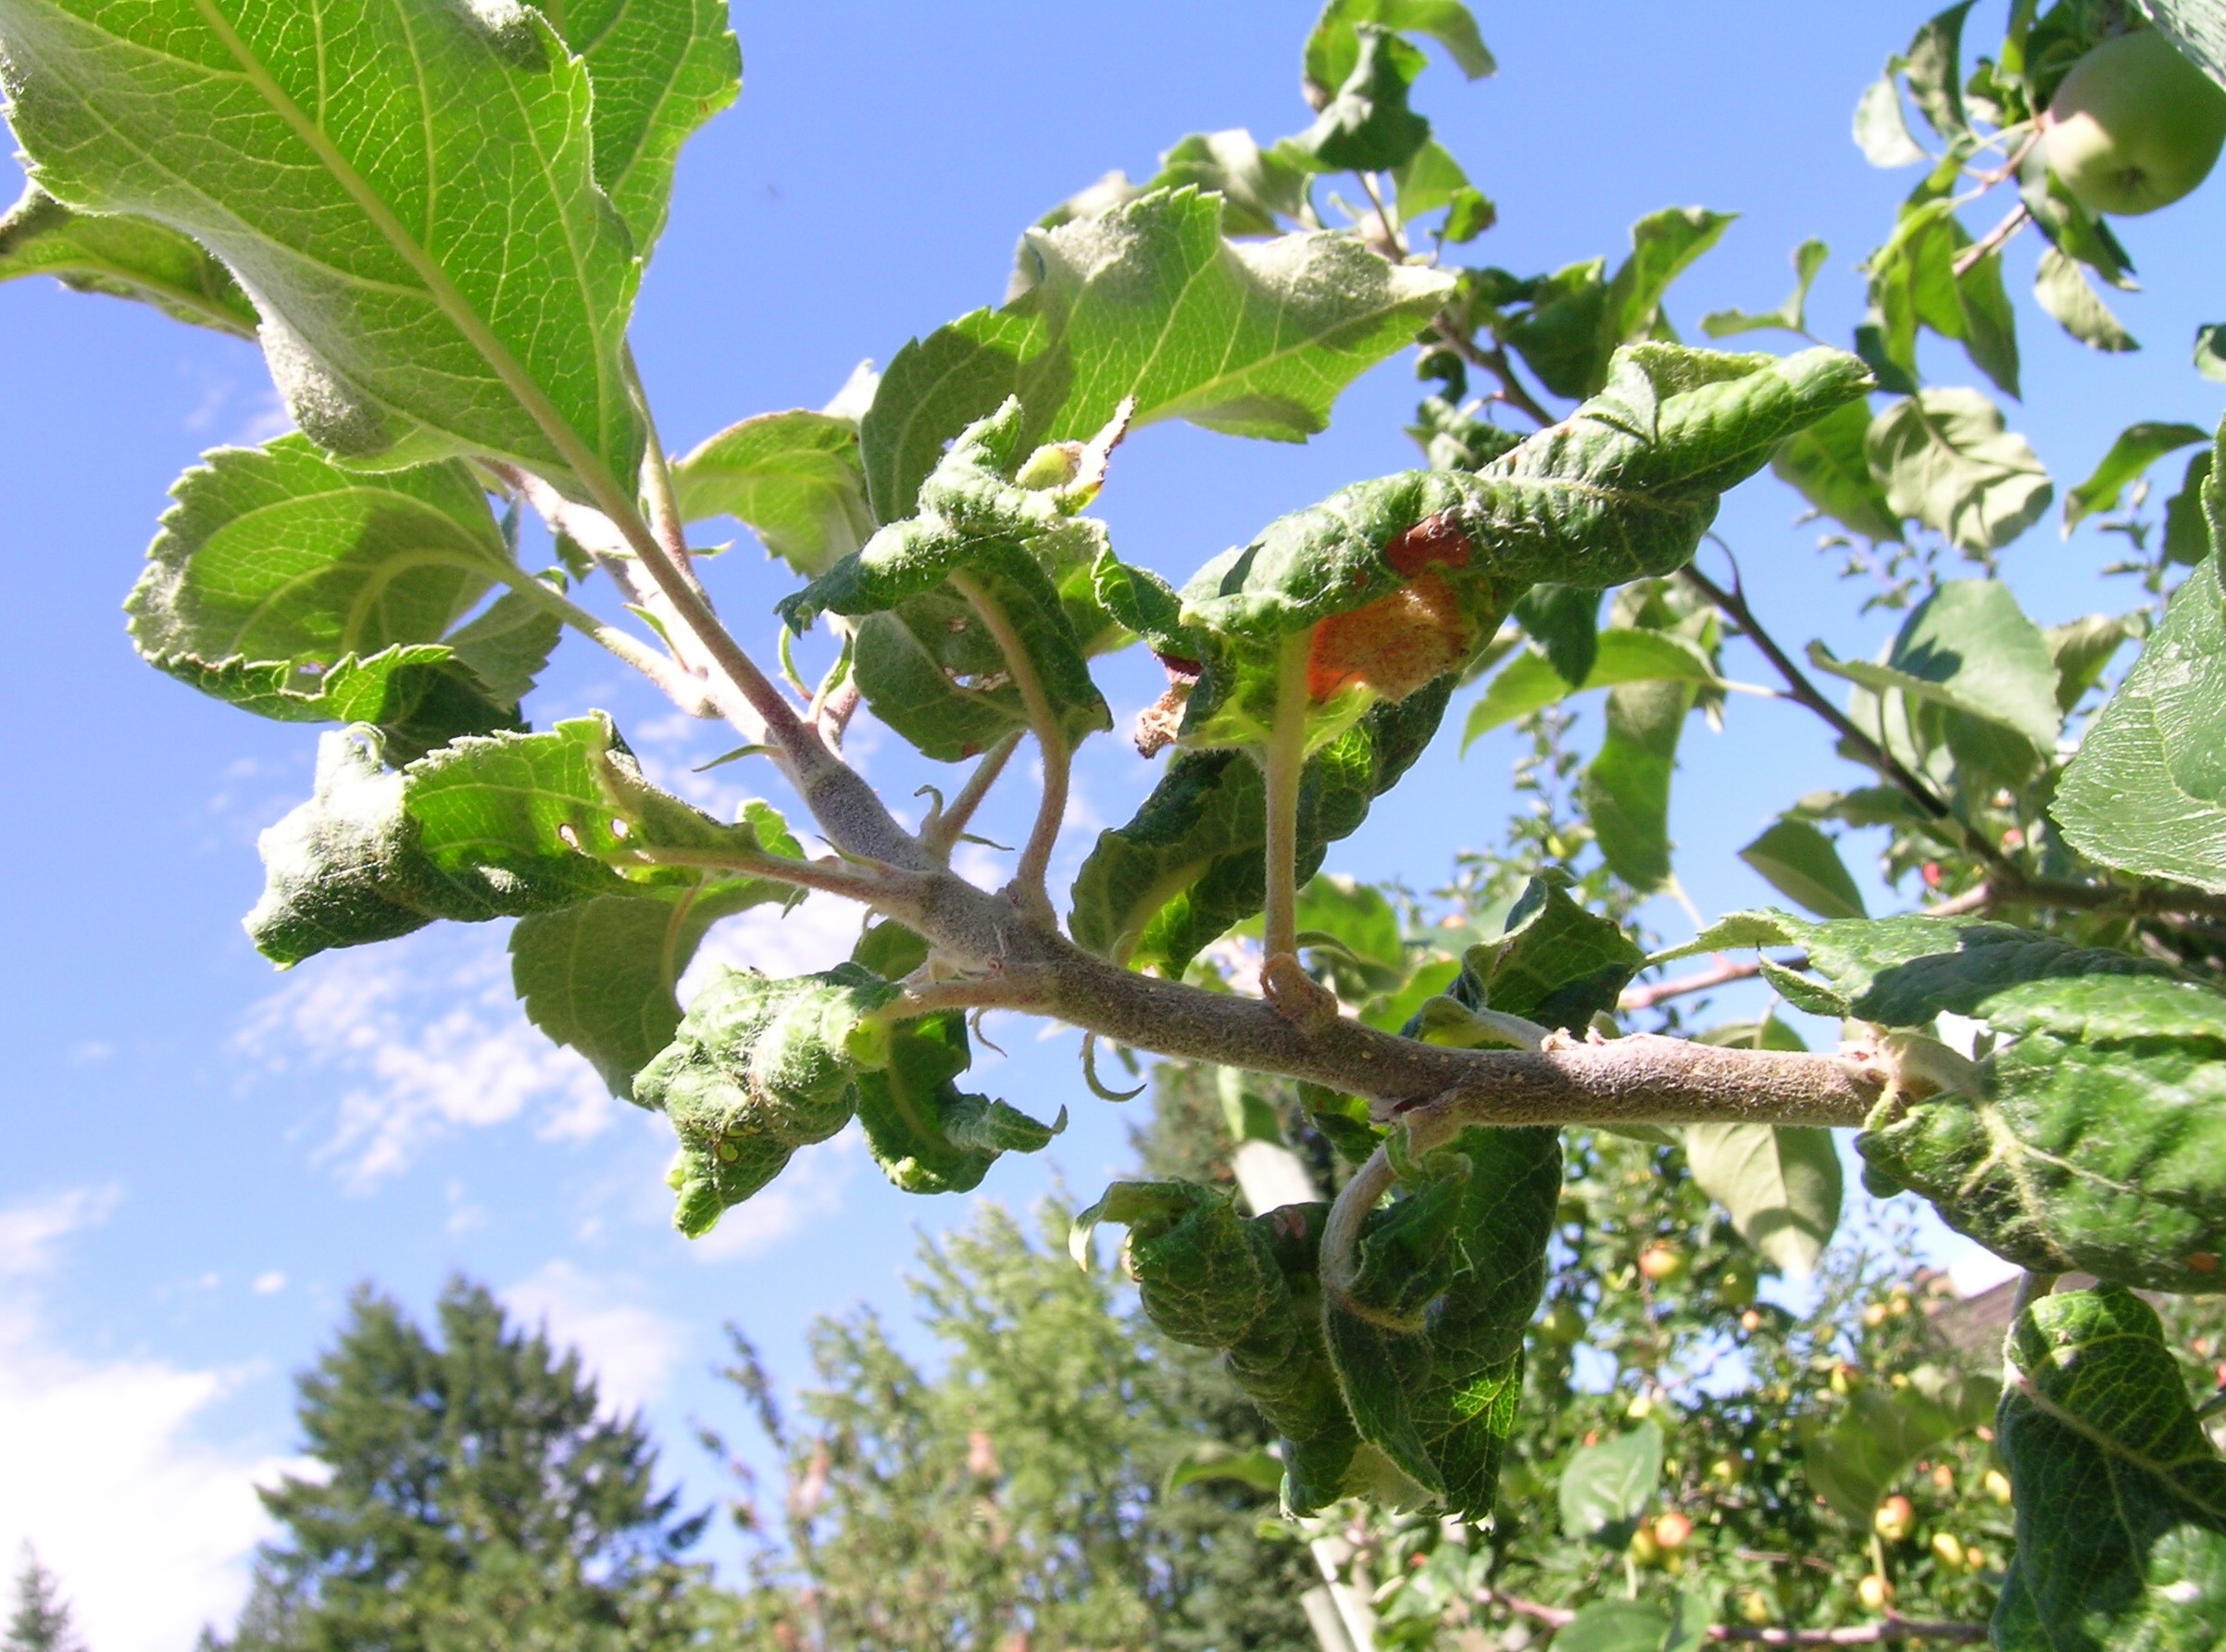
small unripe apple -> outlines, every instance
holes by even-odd
[[[1982,1483],[1985,1493],[1992,1500],[2000,1505],[2008,1505],[2012,1500],[2013,1491],[2011,1482],[1999,1469],[1988,1469]]]
[[[1861,1374],[1857,1369],[1844,1362],[1834,1366],[1831,1373],[1829,1385],[1832,1393],[1843,1397],[1852,1394],[1860,1383]]]
[[[2226,141],[2226,93],[2178,51],[2168,37],[2153,29],[2105,40],[2079,60],[2060,83],[2044,117],[2045,157],[2050,169],[2081,203],[2094,212],[2134,216],[2155,210],[2188,195],[2209,174]]]
[[[1758,1590],[1749,1589],[1741,1596],[1738,1608],[1739,1615],[1743,1621],[1753,1626],[1763,1626],[1772,1621],[1776,1614],[1770,1597]]]
[[[1720,1300],[1732,1308],[1746,1309],[1756,1301],[1757,1281],[1754,1270],[1744,1263],[1734,1262],[1724,1268],[1718,1277],[1717,1291]]]
[[[1707,1471],[1708,1479],[1727,1488],[1738,1484],[1745,1477],[1746,1466],[1745,1459],[1737,1456],[1728,1454],[1719,1457],[1711,1462]]]
[[[1876,1574],[1867,1574],[1859,1582],[1857,1587],[1858,1599],[1866,1609],[1874,1612],[1882,1611],[1893,1602],[1895,1592],[1893,1586],[1887,1580]]]
[[[1943,1565],[1954,1569],[1962,1569],[1966,1563],[1966,1552],[1961,1542],[1954,1533],[1943,1531],[1934,1533],[1930,1544],[1931,1551]]]
[[[1976,1546],[1970,1546],[1964,1550],[1964,1564],[1969,1571],[1978,1572],[1986,1570],[1990,1563],[1990,1557],[1984,1549]]]
[[[1657,1283],[1669,1283],[1682,1278],[1688,1270],[1687,1258],[1680,1248],[1668,1243],[1655,1243],[1642,1252],[1637,1262],[1640,1272],[1649,1281]]]
[[[1954,1493],[1956,1485],[1955,1470],[1949,1464],[1942,1463],[1935,1466],[1932,1471],[1931,1478],[1935,1488],[1945,1494]]]
[[[1540,1322],[1540,1333],[1550,1341],[1564,1345],[1574,1344],[1582,1338],[1585,1329],[1585,1321],[1582,1314],[1573,1304],[1562,1299],[1553,1304]]]
[[[1874,1513],[1872,1524],[1879,1536],[1889,1542],[1897,1543],[1907,1540],[1915,1527],[1915,1510],[1907,1496],[1895,1495],[1881,1504]]]
[[[1743,1330],[1750,1333],[1757,1332],[1761,1329],[1764,1321],[1763,1317],[1757,1310],[1750,1308],[1741,1315],[1739,1322]]]
[[[1682,1549],[1691,1538],[1694,1523],[1682,1513],[1671,1511],[1659,1516],[1654,1522],[1652,1529],[1655,1540],[1661,1549],[1672,1552]]]
[[[1884,1323],[1888,1316],[1888,1308],[1884,1303],[1873,1302],[1865,1307],[1862,1315],[1863,1322],[1867,1328],[1876,1329]]]

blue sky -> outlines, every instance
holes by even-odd
[[[963,1220],[972,1201],[906,1199],[849,1144],[817,1150],[709,1243],[691,1247],[667,1228],[665,1127],[607,1100],[582,1065],[538,1039],[509,1003],[501,925],[441,930],[273,976],[238,928],[260,883],[254,836],[307,791],[315,732],[255,721],[153,673],[131,656],[119,612],[170,481],[203,447],[281,428],[257,355],[125,305],[21,282],[0,289],[0,538],[19,613],[0,665],[19,847],[0,871],[14,943],[0,968],[13,1074],[0,1176],[0,1548],[30,1536],[61,1572],[99,1652],[184,1648],[203,1620],[230,1621],[259,1522],[250,1487],[294,1450],[290,1377],[328,1337],[349,1285],[369,1278],[420,1308],[460,1269],[586,1345],[616,1398],[644,1405],[694,1499],[722,1489],[685,1427],[692,1417],[740,1431],[740,1413],[708,1374],[723,1320],[739,1320],[793,1380],[811,1315],[864,1300],[899,1316],[913,1232]],[[825,402],[857,363],[1000,294],[1018,231],[1112,167],[1142,176],[1182,132],[1245,124],[1266,139],[1304,124],[1294,85],[1304,5],[1130,3],[1081,15],[983,0],[960,7],[824,0],[736,9],[749,70],[742,101],[692,146],[634,333],[665,435],[677,449],[748,413]],[[1778,302],[1801,239],[1831,243],[1811,325],[1843,341],[1861,304],[1857,263],[1914,178],[1870,170],[1846,137],[1855,97],[1927,7],[1584,3],[1479,10],[1502,73],[1471,87],[1440,58],[1419,99],[1502,216],[1473,257],[1525,272],[1623,248],[1629,221],[1661,206],[1702,204],[1744,215],[1670,300],[1673,318]],[[1246,443],[1163,425],[1123,448],[1102,508],[1124,554],[1176,577],[1342,482],[1410,465],[1411,380],[1398,363],[1355,387],[1329,433],[1302,447]],[[2028,406],[2010,411],[2063,484],[2082,476],[2121,425],[2142,418],[2215,421],[2221,397],[2185,365],[2226,252],[2218,186],[2125,232],[2148,291],[2113,302],[2147,351],[2104,360],[2022,306]],[[1673,817],[1685,887],[1710,914],[1768,898],[1731,852],[1800,793],[1846,778],[1817,728],[1788,708],[1738,699],[1733,739],[1689,732]],[[1428,886],[1460,845],[1496,839],[1507,803],[1506,733],[1456,761],[1451,736],[1331,865]],[[1841,655],[1874,649],[1892,621],[1857,617],[1787,491],[1764,478],[1730,499],[1720,519],[1759,610],[1796,642],[1820,631]],[[981,1079],[1032,1112],[1072,1105],[1075,1126],[1044,1158],[1000,1164],[982,1195],[1025,1206],[1059,1178],[1084,1197],[1124,1164],[1130,1115],[1086,1096],[1067,1038],[1008,1025]],[[668,777],[722,748],[574,644],[529,707],[540,721],[602,705]],[[2133,601],[2095,577],[2110,548],[2089,529],[2064,544],[2048,526],[2012,547],[2004,567],[2043,623]],[[852,920],[808,906],[785,926],[744,922],[720,955],[783,970],[818,967],[848,948]],[[1146,767],[1109,740],[1083,762],[1062,869],[1150,782]],[[711,568],[714,593],[749,642],[768,642],[777,582],[747,544]],[[869,773],[900,796],[933,775],[869,727],[853,743]],[[735,764],[694,783],[726,805],[767,782]],[[1108,679],[1122,720],[1157,691],[1132,664]],[[1019,842],[1031,793],[1019,784],[984,830]],[[2038,249],[2028,235],[2007,256],[2020,292]],[[1969,382],[1959,357],[1940,356],[1935,379]],[[1998,31],[2002,6],[1986,4],[1970,32]]]

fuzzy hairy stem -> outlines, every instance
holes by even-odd
[[[966,599],[1000,649],[1035,735],[1044,768],[1044,788],[1035,820],[1020,857],[1011,886],[1015,896],[1039,923],[1057,925],[1046,885],[1049,862],[1065,818],[1070,779],[1071,751],[1056,708],[1020,638],[1002,607],[971,574],[956,569],[947,575],[947,582]]]
[[[1006,767],[1022,737],[1018,730],[1004,737],[982,755],[962,788],[947,806],[939,805],[923,825],[919,834],[923,847],[937,862],[947,862],[949,855]]]

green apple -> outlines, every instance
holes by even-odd
[[[2131,216],[2153,211],[2190,194],[2209,174],[2226,141],[2226,90],[2222,90],[2154,29],[2107,39],[2080,59],[2059,85],[2043,119],[2046,164],[2077,199],[2093,212]]]

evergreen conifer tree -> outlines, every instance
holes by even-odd
[[[390,1298],[359,1289],[337,1342],[299,1382],[298,1415],[310,1454],[330,1470],[324,1479],[289,1477],[262,1496],[285,1535],[260,1554],[254,1588],[231,1646],[242,1652],[380,1648],[380,1652],[439,1652],[481,1646],[625,1652],[681,1645],[689,1638],[695,1571],[679,1559],[704,1522],[679,1515],[677,1493],[654,1489],[655,1450],[640,1420],[607,1416],[577,1355],[512,1324],[486,1289],[457,1279],[439,1300],[437,1343]]]
[[[61,1596],[57,1580],[26,1542],[16,1580],[14,1603],[4,1638],[0,1638],[0,1652],[84,1652],[83,1643],[75,1631],[69,1608]]]

